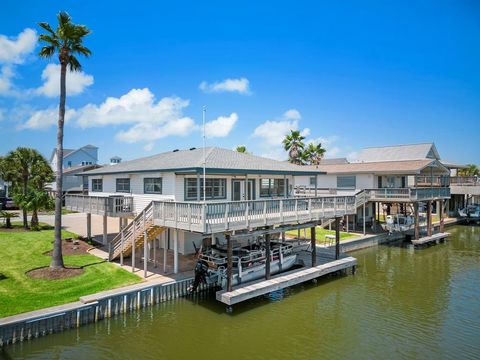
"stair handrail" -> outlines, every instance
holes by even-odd
[[[153,225],[153,201],[151,201],[136,217],[113,238],[110,243],[111,254],[114,256],[118,250],[122,245],[122,231],[123,233],[123,244],[128,244],[131,240],[131,236],[135,236],[134,229],[144,229],[144,227],[150,226],[151,222]]]

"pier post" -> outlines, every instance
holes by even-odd
[[[227,243],[227,291],[232,291],[232,278],[233,258],[233,245],[231,239],[230,234],[226,234],[225,236]]]
[[[337,261],[340,257],[340,218],[336,217],[338,218],[335,218],[335,226],[336,230],[335,237],[335,258]]]
[[[314,226],[310,229],[311,231],[311,245],[312,249],[311,258],[312,267],[315,267],[316,265],[316,227]]]
[[[439,202],[439,211],[438,211],[440,219],[440,226],[439,231],[442,232],[444,231],[444,218],[443,214],[444,206],[444,202],[445,201],[441,200]]]
[[[168,257],[167,259],[168,250],[168,246],[170,234],[170,229],[168,228],[163,234],[163,272],[166,273],[167,271],[167,263]]]
[[[92,237],[91,232],[91,213],[87,213],[87,239],[90,240],[91,240]]]
[[[415,239],[418,240],[419,238],[419,207],[418,202],[415,202],[414,205],[415,226]]]
[[[429,201],[427,203],[427,236],[431,236],[432,234],[432,203],[433,202]]]
[[[266,255],[265,270],[265,279],[268,280],[269,280],[271,276],[270,273],[271,251],[270,253],[270,234],[265,234]]]
[[[157,246],[158,243],[157,238],[156,236],[153,240],[153,254],[154,268],[157,268],[157,259],[156,252],[157,254],[156,250]]]

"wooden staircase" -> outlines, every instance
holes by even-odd
[[[123,252],[123,256],[127,256],[131,254],[133,248],[137,249],[143,246],[146,238],[147,242],[152,241],[167,228],[154,225],[153,216],[153,202],[151,202],[144,210],[135,217],[133,221],[126,226],[110,243],[110,252],[109,261],[113,260],[119,257]]]
[[[368,203],[369,199],[367,195],[364,190],[362,190],[355,194],[355,205],[357,209],[364,205],[364,204]],[[335,218],[331,219],[330,219],[323,221],[320,225],[321,227],[326,228],[330,225],[331,225],[335,222]]]

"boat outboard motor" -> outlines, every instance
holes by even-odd
[[[200,284],[201,283],[206,283],[206,277],[208,269],[208,263],[202,259],[198,259],[194,269],[194,280],[193,284],[189,287],[188,291],[191,293],[195,292]]]

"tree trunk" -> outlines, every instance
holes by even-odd
[[[29,227],[28,225],[27,210],[23,205],[22,207],[23,225],[24,229],[28,229]],[[26,198],[28,191],[28,179],[24,178],[23,181],[23,192],[24,198]]]
[[[56,152],[57,158],[56,181],[55,210],[54,248],[53,250],[50,267],[53,268],[63,268],[64,266],[62,251],[61,226],[62,226],[62,195],[63,183],[62,179],[63,171],[63,136],[66,98],[66,75],[67,65],[65,61],[61,61],[60,93],[59,115],[57,133],[57,145]]]
[[[33,209],[31,221],[31,228],[36,229],[38,227],[39,223],[38,217],[38,213],[37,209]]]
[[[7,217],[6,220],[6,228],[8,228],[8,229],[12,228],[11,222],[11,218],[9,217]]]

